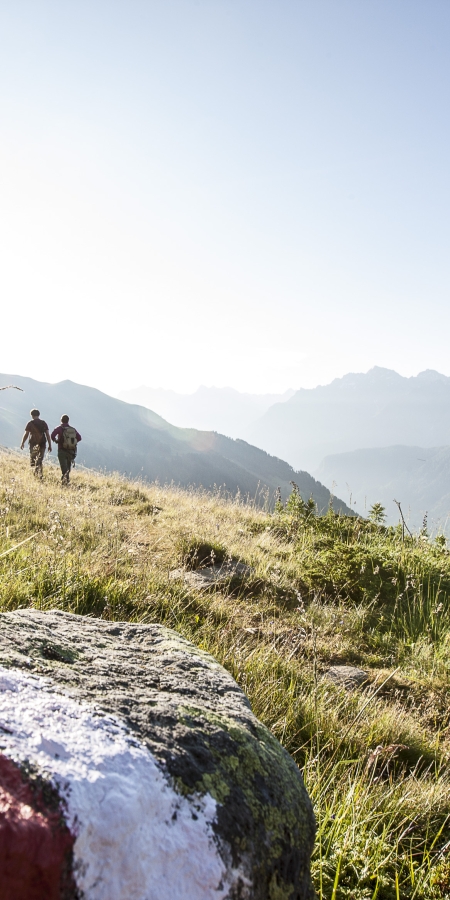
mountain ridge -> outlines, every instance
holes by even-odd
[[[292,480],[296,482],[305,500],[312,494],[321,512],[326,509],[330,501],[330,492],[306,472],[296,471],[285,462],[242,440],[235,440],[213,432],[177,428],[149,409],[122,401],[93,388],[67,380],[56,384],[45,383],[13,374],[0,374],[0,379],[6,384],[12,382],[25,389],[24,393],[6,391],[1,394],[0,443],[8,447],[18,447],[31,408],[37,405],[51,430],[59,421],[61,414],[67,413],[83,439],[79,446],[78,461],[88,467],[114,471],[151,481],[200,486],[206,489],[216,489],[223,486],[226,491],[259,498],[260,503],[264,502],[264,488],[272,495],[279,486],[284,499],[290,494]],[[333,507],[349,514],[351,510],[338,498],[334,498]]]
[[[315,471],[325,456],[356,450],[362,447],[384,447],[397,444],[435,447],[450,444],[450,378],[434,370],[425,370],[418,375],[407,378],[389,369],[375,367],[366,373],[350,373],[325,385],[310,389],[301,389],[283,404],[274,404],[245,434],[246,439],[276,455],[281,455],[293,466]]]

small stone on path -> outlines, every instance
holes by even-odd
[[[347,690],[353,690],[360,687],[368,681],[368,676],[366,672],[356,667],[345,665],[337,665],[331,667],[326,673],[326,677],[338,686],[344,687]]]
[[[201,589],[216,585],[225,584],[234,578],[243,578],[252,574],[254,570],[249,566],[241,562],[234,560],[228,560],[220,565],[205,567],[200,568],[196,570],[187,570],[180,568],[175,570],[170,573],[170,578],[174,580],[181,580],[190,587]]]

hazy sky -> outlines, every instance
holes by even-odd
[[[189,391],[202,382],[261,392],[323,383],[350,370],[364,371],[376,363],[410,375],[430,366],[450,375],[449,237],[450,183],[450,0],[145,0],[1,1],[0,6],[0,273],[2,340],[0,369],[51,381],[69,378],[113,391],[143,383]]]

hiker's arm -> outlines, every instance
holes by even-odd
[[[23,449],[24,447],[25,442],[27,439],[28,435],[28,431],[26,429],[25,431],[22,440],[21,444],[20,449]]]
[[[48,445],[48,451],[51,452],[52,452],[52,448],[50,434],[48,428],[45,433],[47,439]]]
[[[79,434],[77,430],[76,432],[77,442],[81,442],[82,438],[80,434]]]
[[[56,443],[58,444],[59,442],[59,434],[60,436],[59,426],[56,428],[55,428],[51,434],[51,440]]]

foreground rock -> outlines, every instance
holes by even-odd
[[[0,615],[0,882],[4,896],[20,900],[241,900],[309,900],[313,897],[308,866],[314,833],[312,809],[299,772],[292,759],[252,714],[248,701],[230,675],[210,657],[173,632],[157,625],[116,624],[57,612],[48,613],[26,610]]]

